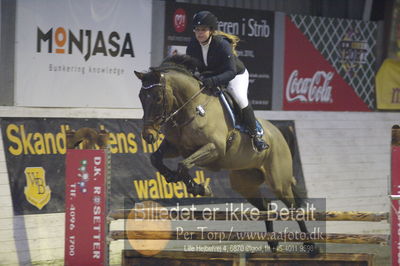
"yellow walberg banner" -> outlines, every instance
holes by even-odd
[[[394,59],[386,59],[383,63],[378,72],[376,76],[376,83],[377,105],[377,109],[392,110],[400,110],[400,60]]]

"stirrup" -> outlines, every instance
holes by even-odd
[[[262,136],[257,134],[258,135],[252,136],[252,144],[253,148],[256,152],[260,152],[269,148],[270,147],[262,138]]]

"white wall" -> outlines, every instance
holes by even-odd
[[[327,197],[327,210],[339,210],[385,212],[389,211],[388,196],[388,179],[390,172],[390,143],[391,125],[400,123],[400,113],[313,112],[257,112],[258,116],[273,120],[291,120],[295,121],[300,152],[306,184],[310,197]],[[56,214],[13,216],[13,212],[2,139],[0,139],[0,265],[24,264],[28,262],[47,261],[62,264],[64,240],[64,214]],[[7,107],[0,107],[0,117],[76,117],[99,118],[141,118],[142,114],[141,110],[115,109],[70,109],[56,108],[52,109]],[[367,233],[389,233],[389,226],[387,222],[373,223],[364,223],[339,222],[329,223],[328,232]],[[120,250],[124,245],[119,242],[113,242],[111,246],[112,253],[111,260],[117,263],[120,259]],[[119,223],[112,227],[117,228],[123,225]]]
[[[391,127],[395,124],[400,124],[400,113],[393,113],[325,112],[264,112],[263,116],[268,119],[294,119],[305,180],[310,198],[327,198],[327,210],[389,212],[388,189],[390,170],[390,155]],[[347,233],[388,233],[389,224],[385,222],[377,223],[367,223],[338,222],[326,224],[328,232]]]

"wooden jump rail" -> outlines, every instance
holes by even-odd
[[[179,230],[173,231],[135,231],[118,230],[110,232],[109,237],[113,240],[133,239],[148,240],[196,240],[205,241],[209,240],[222,241],[258,241],[303,242],[326,243],[351,244],[375,244],[386,245],[388,242],[388,235],[357,234],[346,234],[324,233],[314,234],[306,233],[283,233],[275,232],[271,233],[261,232],[241,232],[219,231],[190,231],[180,232]]]
[[[389,213],[385,212],[378,213],[368,212],[361,212],[349,211],[345,212],[337,211],[315,212],[310,212],[294,211],[288,212],[266,211],[260,211],[256,214],[247,212],[216,211],[205,215],[203,211],[194,211],[186,213],[181,212],[152,209],[134,209],[130,210],[126,209],[117,210],[111,211],[108,216],[109,220],[130,219],[149,219],[188,220],[207,220],[218,221],[222,220],[231,221],[269,221],[283,220],[292,221],[300,220],[309,221],[351,221],[374,222],[384,221],[389,219]]]
[[[219,211],[213,212],[205,217],[203,211],[195,211],[189,212],[173,211],[165,209],[144,209],[123,209],[111,211],[108,216],[108,222],[121,219],[140,220],[183,220],[187,221],[204,220],[220,221],[224,220],[229,221],[261,221],[272,220],[295,221],[301,219],[308,221],[344,221],[367,222],[377,222],[384,221],[389,219],[389,214],[385,212],[380,213],[364,212],[343,212],[337,211],[315,212],[310,212],[294,211],[282,213],[278,211],[261,211],[256,214],[248,212],[231,212]],[[274,241],[297,242],[331,243],[346,244],[372,244],[387,245],[389,242],[389,236],[376,234],[346,234],[324,233],[312,234],[287,232],[283,233],[277,232],[270,233],[264,232],[210,231],[189,231],[181,232],[177,229],[176,231],[128,231],[122,230],[109,232],[109,240],[137,239],[146,240],[207,240],[230,241]],[[207,235],[216,237],[212,239],[205,237]]]
[[[206,212],[201,210],[187,211],[147,209],[119,210],[108,212],[110,169],[109,153],[105,150],[107,142],[107,132],[84,128],[74,132],[67,132],[67,138],[68,150],[66,158],[66,198],[66,218],[65,259],[66,264],[72,265],[83,262],[101,262],[107,263],[110,240],[153,240],[236,241],[253,241],[302,242],[349,244],[372,244],[387,245],[390,239],[389,235],[375,234],[345,234],[314,232],[310,233],[294,232],[248,232],[226,231],[202,231],[180,230],[179,226],[175,230],[163,231],[146,230],[138,231],[116,230],[108,231],[110,223],[115,220],[124,219],[184,220],[233,221],[293,221],[297,220],[312,221],[339,221],[372,222],[389,221],[389,214],[385,212],[378,213],[346,211],[348,212],[332,211],[319,212],[309,211],[261,211],[253,212],[212,211]],[[392,211],[392,248],[397,255],[393,259],[396,263],[400,254],[400,248],[396,249],[400,238],[398,226],[394,229],[400,222],[393,221],[393,217],[397,217],[397,213]],[[392,162],[392,199],[400,200],[400,195],[396,193],[400,184],[395,184],[393,180],[399,180],[400,169],[393,167],[398,165],[398,159]],[[392,158],[400,158],[400,127],[393,128],[392,149]],[[95,192],[98,201],[82,201],[79,197],[85,194],[75,192],[83,188],[87,191]],[[101,174],[97,179],[81,180],[82,171],[89,171],[90,176],[94,176],[94,169]],[[103,150],[97,151],[91,150],[73,151],[80,142],[85,149],[93,148],[97,145]],[[85,218],[89,210],[95,210],[91,215],[96,223],[96,227]],[[80,188],[76,185],[85,183],[85,187]],[[96,246],[96,251],[90,248]],[[103,230],[96,232],[97,228]],[[396,210],[400,210],[397,204]]]

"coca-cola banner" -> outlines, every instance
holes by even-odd
[[[252,10],[240,8],[234,8],[176,3],[173,1],[168,1],[166,5],[165,38],[165,55],[177,54],[185,54],[187,45],[193,35],[192,18],[195,13],[202,10],[208,10],[217,16],[219,21],[218,25],[218,29],[227,33],[237,35],[241,40],[236,49],[239,57],[243,62],[248,70],[250,75],[249,94],[249,100],[255,109],[264,110],[271,110],[273,66],[273,45],[274,13],[270,11]]]
[[[321,18],[301,16],[287,16],[285,22],[284,94],[283,99],[283,110],[348,111],[368,111],[374,107],[374,72],[375,58],[372,50],[376,42],[376,24],[339,19]]]

